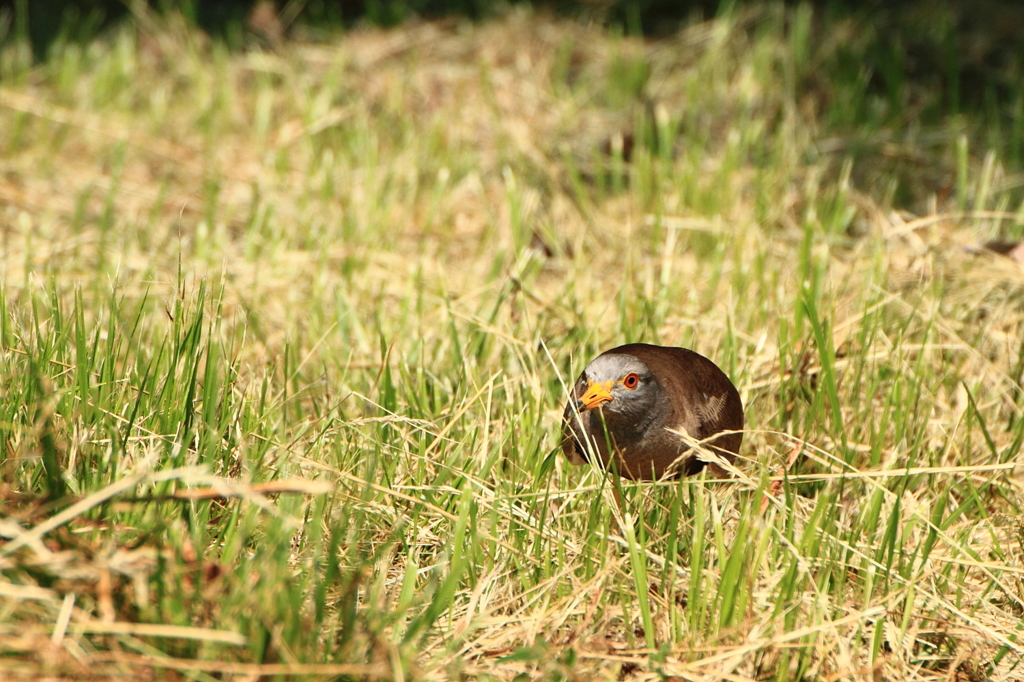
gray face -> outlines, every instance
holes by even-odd
[[[611,396],[611,400],[599,405],[606,419],[614,423],[646,422],[657,405],[662,394],[662,389],[645,363],[632,355],[611,354],[599,356],[584,370],[584,377],[577,389],[577,397],[582,399],[591,383],[602,385]],[[581,411],[585,409],[585,404],[577,405]]]

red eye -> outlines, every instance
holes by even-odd
[[[637,373],[630,373],[623,378],[622,382],[625,387],[629,389],[634,389],[638,386],[640,379]]]

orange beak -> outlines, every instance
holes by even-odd
[[[612,381],[605,382],[590,382],[585,393],[580,397],[579,401],[583,410],[591,410],[613,400],[611,393]]]

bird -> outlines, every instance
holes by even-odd
[[[720,368],[703,355],[685,348],[632,343],[607,350],[595,358],[584,370],[572,388],[563,416],[563,452],[573,464],[585,464],[593,451],[599,454],[603,468],[631,480],[656,480],[669,476],[677,477],[699,473],[706,463],[696,457],[683,437],[673,431],[682,432],[730,462],[740,450],[744,420],[742,400],[734,384]],[[712,464],[711,471],[717,475],[726,474],[722,468]]]

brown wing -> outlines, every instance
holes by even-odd
[[[674,423],[683,428],[695,438],[703,440],[723,431],[742,431],[744,423],[742,400],[732,382],[716,364],[700,354],[685,348],[656,346],[647,344],[628,344],[609,350],[605,354],[627,354],[638,358],[648,366],[671,399],[674,411]],[[729,458],[739,451],[743,433],[729,433],[708,442],[719,452]]]

